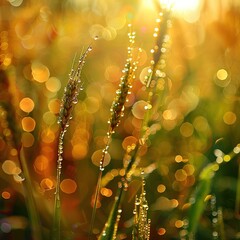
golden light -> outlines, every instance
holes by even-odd
[[[11,198],[11,194],[7,191],[3,191],[1,195],[3,199],[7,200]]]
[[[45,83],[45,85],[48,91],[53,92],[53,93],[59,91],[61,87],[61,83],[59,79],[55,77],[50,77]]]
[[[19,174],[21,173],[21,169],[17,166],[15,162],[11,160],[5,160],[2,165],[2,168],[3,172],[4,172],[9,175]]]
[[[175,179],[178,181],[185,181],[187,177],[187,175],[186,171],[182,169],[178,169],[175,173]]]
[[[199,8],[200,4],[201,1],[199,0],[180,0],[182,1],[176,0],[170,0],[170,1],[172,4],[174,10],[179,12],[184,11],[192,11],[198,8]]]
[[[97,166],[99,166],[100,162],[100,160],[102,157],[102,150],[96,150],[93,154],[91,158],[93,164]],[[111,157],[109,153],[107,153],[105,154],[104,163],[104,167],[108,165],[110,163]]]
[[[177,13],[184,12],[194,10],[199,6],[199,2],[202,0],[161,0],[157,1],[151,0],[142,0],[142,3],[143,7],[150,9],[152,9],[156,6],[155,3],[159,2],[162,8],[171,9],[175,12],[179,12]]]
[[[176,220],[175,225],[176,228],[182,228],[184,224],[185,223],[181,220]]]
[[[40,156],[37,156],[34,162],[34,166],[35,170],[39,173],[41,173],[46,170],[47,170],[47,169],[49,165],[49,161],[47,157],[43,155],[38,155]]]
[[[236,114],[233,112],[229,111],[225,113],[223,117],[223,119],[224,123],[228,125],[232,125],[236,122],[237,118]]]
[[[177,155],[175,158],[175,161],[178,163],[182,162],[183,158],[181,155]]]
[[[30,117],[24,117],[21,122],[22,123],[22,127],[24,131],[29,132],[31,132],[35,129],[36,123],[34,119]]]
[[[186,173],[188,177],[189,176],[194,175],[192,174],[196,171],[195,170],[194,166],[190,164],[186,164],[183,168],[183,169]]]
[[[152,0],[143,0],[142,3],[143,7],[146,8],[153,8],[154,6],[154,4]]]
[[[56,122],[56,118],[55,114],[49,111],[47,113],[46,111],[43,115],[43,120],[46,124],[51,125],[55,123]]]
[[[40,187],[44,190],[49,190],[54,188],[54,182],[49,178],[44,178],[40,183]]]
[[[220,80],[224,81],[228,76],[228,72],[224,69],[219,69],[217,72],[217,78]]]
[[[100,191],[103,196],[107,197],[111,197],[112,195],[112,190],[107,188],[102,188]]]
[[[80,142],[82,143],[75,144],[72,149],[72,156],[74,160],[79,160],[84,158],[87,154],[88,150],[88,145],[84,142]]]
[[[21,110],[28,113],[32,111],[34,109],[34,105],[35,105],[32,99],[27,97],[25,98],[24,98],[20,101],[19,106]]]
[[[51,112],[55,114],[58,114],[59,113],[61,101],[58,99],[54,99],[50,100],[50,102],[48,103],[48,107],[50,111]]]
[[[197,21],[199,17],[201,4],[201,0],[160,0],[161,7],[162,6],[167,8],[171,8],[174,13],[180,17],[184,18],[184,20],[191,23]]]
[[[31,66],[32,74],[34,80],[41,83],[45,82],[49,79],[50,73],[48,67],[39,62],[33,62]]]
[[[71,179],[65,179],[61,182],[60,186],[61,190],[65,193],[67,194],[71,194],[75,192],[77,188],[77,185],[75,181]]]
[[[186,122],[182,124],[180,128],[180,132],[182,136],[187,137],[188,137],[192,136],[194,129],[192,124],[188,122]]]
[[[33,146],[34,142],[34,137],[31,133],[27,132],[23,132],[22,136],[21,137],[21,141],[24,147],[29,147]]]
[[[165,185],[161,184],[159,184],[157,188],[157,190],[160,194],[161,193],[165,192],[166,188]]]
[[[52,143],[55,139],[55,133],[50,129],[46,129],[42,131],[41,136],[43,142],[46,143]]]
[[[159,234],[157,235],[161,235],[160,236],[165,234],[166,233],[166,229],[164,228],[159,228],[157,232]]]
[[[125,138],[122,143],[122,146],[124,150],[128,150],[129,148],[134,149],[137,143],[138,139],[133,136],[129,136]]]

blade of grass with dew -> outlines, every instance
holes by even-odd
[[[61,211],[60,188],[61,177],[61,173],[63,157],[63,144],[64,136],[66,132],[69,125],[69,121],[70,121],[72,117],[71,115],[74,104],[76,104],[78,100],[78,95],[81,88],[81,81],[80,77],[82,69],[84,65],[87,54],[92,50],[92,46],[88,46],[84,53],[80,57],[76,68],[74,68],[74,61],[71,71],[69,75],[69,80],[64,90],[64,94],[62,100],[59,114],[58,123],[60,125],[60,129],[58,141],[58,150],[57,169],[55,198],[53,222],[52,237],[53,240],[60,240],[60,231]]]
[[[208,165],[203,169],[199,176],[200,180],[197,186],[196,185],[196,190],[194,194],[193,201],[192,205],[190,206],[188,220],[189,221],[188,226],[188,230],[190,238],[194,236],[195,232],[196,232],[199,221],[200,218],[205,208],[205,203],[204,199],[210,192],[212,180],[215,174],[215,173],[223,163],[227,163],[228,162],[235,156],[240,152],[240,146],[239,144],[228,154],[224,154],[220,157],[219,155],[218,158],[217,158],[219,162],[215,162]],[[220,158],[223,160],[219,161],[219,159]]]
[[[33,193],[34,189],[31,183],[31,180],[27,164],[27,161],[25,156],[24,147],[21,147],[20,152],[20,161],[24,176],[25,180],[24,178],[23,184],[26,196],[25,198],[27,204],[26,204],[28,211],[30,219],[30,223],[32,232],[32,239],[35,240],[42,240],[41,227],[39,226],[41,226],[40,222],[39,217],[34,199]]]
[[[118,192],[116,195],[115,200],[110,213],[107,221],[104,228],[99,237],[98,240],[111,240],[116,239],[115,237],[118,226],[118,222],[117,219],[120,218],[121,211],[120,206],[122,198],[124,188],[123,184],[122,186],[118,188]]]
[[[105,157],[108,152],[110,141],[113,133],[120,123],[121,118],[123,117],[124,111],[124,106],[127,100],[127,96],[129,95],[132,84],[132,82],[135,78],[135,72],[137,67],[137,63],[133,60],[132,55],[133,47],[135,36],[135,32],[130,31],[128,35],[129,37],[129,43],[127,60],[123,70],[124,75],[122,76],[120,81],[119,88],[116,92],[116,96],[113,102],[110,110],[111,112],[111,116],[108,122],[109,124],[109,129],[107,133],[107,141],[103,150],[102,155],[100,161],[98,179],[96,187],[95,195],[90,226],[89,235],[90,240],[93,234],[92,232],[94,226],[96,211],[97,203],[101,187],[102,171],[103,173],[105,165],[104,161]],[[128,26],[131,27],[131,25]]]
[[[240,164],[238,160],[238,175],[237,182],[236,197],[235,213],[235,215],[239,220],[240,218]],[[240,150],[240,144],[238,144],[235,148],[235,152],[238,153]]]
[[[213,163],[208,165],[204,168],[200,174],[200,180],[196,188],[195,192],[193,196],[190,200],[192,203],[189,210],[188,219],[188,232],[190,240],[194,236],[197,229],[198,223],[199,225],[199,220],[205,208],[206,203],[205,199],[208,194],[210,193],[212,180],[216,170],[218,170],[218,166],[219,167],[217,163]]]

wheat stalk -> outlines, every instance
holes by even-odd
[[[93,49],[90,45],[81,56],[79,59],[76,69],[74,66],[74,60],[69,76],[69,80],[64,90],[64,94],[62,100],[58,119],[58,123],[60,127],[60,130],[58,140],[58,148],[57,169],[56,184],[55,199],[54,210],[53,233],[53,240],[60,240],[60,218],[61,220],[60,212],[61,208],[60,193],[61,171],[62,167],[63,155],[63,146],[64,136],[66,132],[69,125],[69,121],[71,120],[72,116],[72,112],[74,104],[76,104],[78,100],[78,96],[79,92],[82,88],[82,84],[80,76],[82,69],[84,65],[87,54]]]
[[[128,55],[127,58],[126,63],[123,70],[123,75],[120,80],[119,88],[116,92],[116,96],[113,102],[110,111],[112,116],[108,119],[109,127],[107,134],[107,141],[103,150],[102,149],[102,154],[99,167],[99,172],[96,189],[95,193],[93,209],[89,234],[89,239],[91,239],[95,218],[97,202],[99,196],[101,185],[102,173],[105,167],[104,162],[105,157],[108,152],[109,146],[111,139],[112,135],[120,123],[120,121],[124,114],[124,106],[127,100],[127,96],[130,94],[130,90],[132,86],[132,83],[135,78],[135,73],[137,66],[137,62],[133,61],[132,50],[133,52],[133,46],[135,39],[135,32],[132,32],[131,29],[128,35],[129,37]],[[132,26],[129,24],[129,28]]]

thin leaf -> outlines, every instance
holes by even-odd
[[[106,223],[104,228],[98,239],[99,240],[110,240],[114,239],[114,234],[116,234],[117,227],[118,222],[117,220],[118,216],[121,212],[120,205],[123,193],[123,185],[120,189],[119,187],[118,190],[117,196],[115,199],[115,201],[112,208],[107,222]]]
[[[197,186],[194,194],[192,200],[191,198],[192,203],[190,209],[189,208],[189,213],[188,222],[189,220],[188,227],[189,235],[193,237],[197,229],[198,223],[199,225],[199,220],[205,208],[206,202],[204,201],[206,197],[210,192],[211,188],[212,179],[214,175],[216,170],[218,169],[218,165],[215,163],[213,163],[208,165],[204,168],[200,174],[200,181]]]
[[[33,189],[34,189],[31,183],[31,180],[27,164],[27,161],[25,156],[24,149],[25,148],[21,147],[20,152],[20,159],[21,165],[25,180],[24,178],[23,184],[26,196],[26,204],[28,211],[30,219],[30,223],[32,231],[32,239],[35,240],[42,240],[41,227],[39,226],[41,226],[38,213],[34,199],[33,193]]]

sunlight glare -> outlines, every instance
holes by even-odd
[[[191,23],[197,21],[199,17],[200,10],[201,0],[160,0],[160,4],[165,7],[168,8],[172,8],[173,12],[178,16],[184,18],[186,21]]]

